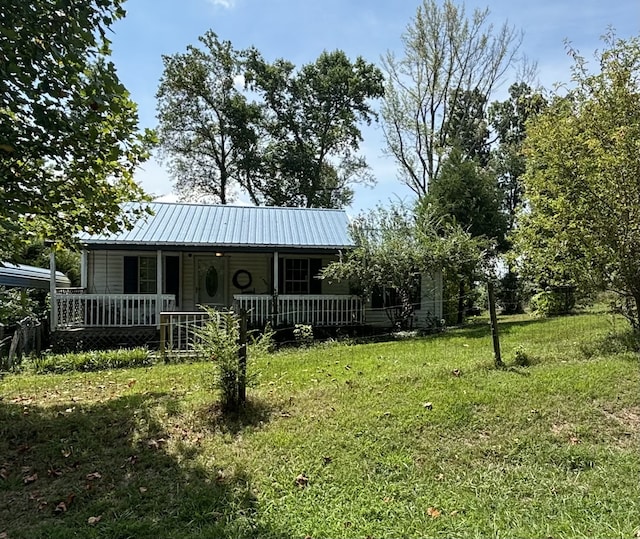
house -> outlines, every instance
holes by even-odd
[[[349,283],[330,283],[317,277],[320,269],[338,258],[339,253],[353,247],[347,214],[343,210],[268,207],[249,207],[155,202],[150,204],[153,214],[138,219],[131,230],[82,237],[81,289],[56,290],[52,304],[52,325],[55,331],[79,327],[160,327],[162,313],[166,320],[197,315],[201,305],[223,308],[234,307],[248,312],[250,326],[262,326],[268,321],[276,327],[300,324],[328,327],[369,324],[388,325],[389,321],[383,310],[376,311],[350,292]],[[441,280],[437,275],[435,279],[423,277],[422,292],[415,317],[441,317]]]

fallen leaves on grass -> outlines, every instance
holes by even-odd
[[[431,517],[433,519],[435,519],[441,516],[441,511],[436,508],[432,507],[429,507],[427,510],[427,515]]]
[[[23,483],[26,485],[33,483],[38,480],[38,474],[36,473],[34,473],[30,475],[23,478]]]
[[[94,526],[100,522],[102,518],[102,515],[98,515],[100,516],[95,516],[89,517],[87,523],[92,526]]]
[[[70,493],[65,500],[59,502],[54,509],[54,515],[60,515],[66,513],[69,507],[72,503],[75,497],[75,493]]]
[[[86,479],[89,481],[97,480],[102,478],[100,472],[95,471],[97,472],[93,472],[86,475]]]
[[[300,488],[304,488],[308,486],[309,480],[309,478],[302,473],[295,478],[294,484]]]

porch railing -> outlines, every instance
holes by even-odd
[[[197,332],[209,319],[209,314],[205,311],[183,312],[179,311],[161,312],[160,343],[160,350],[161,356],[165,358],[168,353],[182,352],[186,351],[191,352],[194,350],[194,345],[198,339]]]
[[[248,324],[254,326],[260,326],[269,321],[276,326],[300,324],[309,324],[317,327],[332,326],[358,325],[363,323],[363,314],[362,301],[358,296],[344,295],[280,295],[276,297],[269,295],[244,294],[246,295],[234,295],[234,306],[235,310],[245,309],[248,313]]]
[[[161,296],[161,306],[157,306],[158,298],[157,294],[96,294],[56,293],[53,300],[56,306],[52,311],[52,329],[67,329],[77,327],[117,327],[150,326],[159,325],[159,312],[164,311],[172,311],[175,307],[175,296],[167,294]]]

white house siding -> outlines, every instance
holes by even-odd
[[[98,294],[123,294],[123,258],[126,253],[114,251],[89,251],[87,259],[88,264],[87,273],[87,292]]]
[[[414,327],[421,328],[426,326],[430,319],[434,318],[438,320],[442,319],[442,273],[439,271],[432,276],[425,274],[422,275],[421,291],[421,302],[420,309],[415,310],[414,321]],[[365,311],[365,323],[370,325],[383,327],[391,324],[390,320],[386,313],[385,309],[372,309],[370,300]]]

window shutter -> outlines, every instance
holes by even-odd
[[[278,294],[286,294],[285,285],[285,264],[283,258],[278,258]]]
[[[375,309],[379,309],[384,307],[384,292],[383,287],[375,286],[372,291],[371,307]]]
[[[179,291],[180,277],[180,256],[167,256],[165,259],[165,293],[174,295],[176,299],[176,305],[180,305]]]
[[[309,261],[310,278],[309,293],[312,294],[322,294],[322,279],[317,278],[322,268],[322,258],[311,258]]]
[[[123,292],[126,294],[138,294],[138,257],[132,256],[125,256],[123,264]]]

